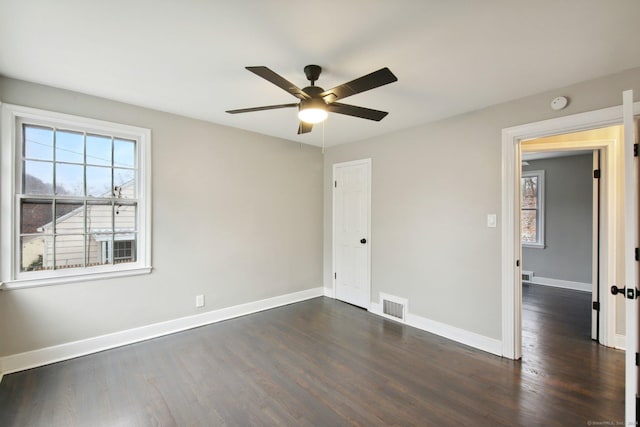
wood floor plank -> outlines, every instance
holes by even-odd
[[[520,426],[543,425],[548,426],[587,425],[587,421],[612,422],[623,420],[624,354],[591,342],[589,294],[548,288],[525,286],[523,290],[523,361],[506,360],[383,318],[327,297],[315,299],[123,347],[6,376],[0,385],[0,425],[5,426],[326,426],[427,425]]]

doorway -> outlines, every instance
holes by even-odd
[[[621,121],[621,108],[614,107],[606,109],[510,128],[503,130],[503,176],[502,243],[503,273],[502,277],[503,337],[503,356],[514,359],[520,359],[522,355],[522,269],[521,264],[522,256],[520,228],[520,188],[522,152],[525,142],[529,141],[525,151],[539,151],[597,150],[600,154],[600,162],[602,169],[613,173],[603,175],[600,182],[600,223],[599,290],[601,295],[599,338],[604,345],[615,346],[616,302],[606,294],[608,284],[616,282],[616,255],[620,241],[618,237],[622,230],[617,222],[619,208],[616,202],[619,189],[617,184],[622,141],[618,135],[612,137],[609,127],[619,125]],[[574,134],[572,138],[563,141],[543,138],[562,134]],[[591,131],[598,136],[585,140],[584,131]]]
[[[531,146],[542,147],[551,142],[581,141],[591,143],[610,133],[615,137],[619,132],[618,128],[607,130],[590,131],[531,140],[522,142],[521,198],[520,221],[522,247],[521,252],[523,299],[528,295],[546,295],[554,292],[536,289],[543,286],[565,289],[561,294],[574,295],[575,299],[589,301],[575,307],[579,317],[587,319],[584,326],[593,340],[599,341],[600,335],[600,210],[604,207],[600,203],[600,182],[608,172],[600,165],[600,150],[532,151]]]

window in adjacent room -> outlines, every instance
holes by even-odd
[[[544,247],[544,170],[536,171],[523,171],[521,181],[521,241],[523,246],[528,247]]]

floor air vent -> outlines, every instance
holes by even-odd
[[[532,280],[534,273],[531,271],[522,271],[522,282],[527,283],[533,282],[532,281]]]
[[[391,319],[402,322],[405,322],[406,318],[407,308],[407,303],[408,303],[406,299],[393,296],[382,293],[380,293],[380,299],[382,307],[382,315]]]

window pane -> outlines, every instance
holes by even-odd
[[[538,186],[538,176],[532,176],[530,177],[523,177],[522,180],[521,194],[522,198],[522,209],[533,209],[537,208]]]
[[[97,234],[86,235],[86,249],[87,247],[86,260],[87,266],[95,266],[107,264],[108,262],[105,250],[107,249],[107,242],[111,240],[111,234],[105,234],[103,235]]]
[[[112,170],[111,168],[101,167],[87,166],[86,172],[87,186],[87,195],[95,197],[112,197],[111,174]]]
[[[93,234],[111,233],[113,230],[113,207],[111,202],[92,202],[87,203],[87,221],[88,233]]]
[[[52,203],[48,201],[22,201],[21,205],[20,224],[20,234],[41,233],[50,233],[53,231],[50,228],[52,221]]]
[[[134,168],[135,164],[135,141],[119,139],[114,139],[114,167],[127,167]]]
[[[55,235],[55,269],[73,268],[84,267],[84,234],[78,234],[76,235]]]
[[[65,195],[84,196],[84,168],[82,165],[56,164],[56,194],[61,195]]]
[[[538,241],[537,236],[537,210],[521,210],[521,221],[522,243],[534,243]]]
[[[135,240],[120,240],[130,237],[116,234],[114,237],[113,248],[114,246],[113,255],[114,263],[135,262]]]
[[[84,137],[82,133],[67,131],[57,131],[55,144],[56,146],[56,161],[79,163],[84,163]]]
[[[101,165],[106,166],[111,166],[112,162],[112,147],[111,138],[97,135],[87,135],[86,146],[86,150],[87,164]]]
[[[49,162],[31,161],[25,161],[24,164],[23,188],[24,194],[31,195],[49,195],[53,194],[53,164]]]
[[[130,198],[133,196],[135,189],[133,183],[134,178],[135,174],[133,170],[125,169],[114,169],[114,187],[121,187],[120,192],[120,197],[125,198]]]
[[[134,204],[130,204],[116,203],[115,208],[115,215],[114,219],[115,223],[115,232],[127,232],[127,233],[136,231],[136,212],[137,206]]]
[[[37,271],[45,269],[43,261],[45,246],[45,236],[24,236],[20,238],[21,244],[21,271]]]
[[[24,138],[24,157],[32,159],[53,160],[53,129],[42,127],[25,125],[23,126]]]
[[[55,234],[83,234],[85,229],[85,209],[83,203],[73,202],[63,202],[57,201],[55,208],[56,225]]]

